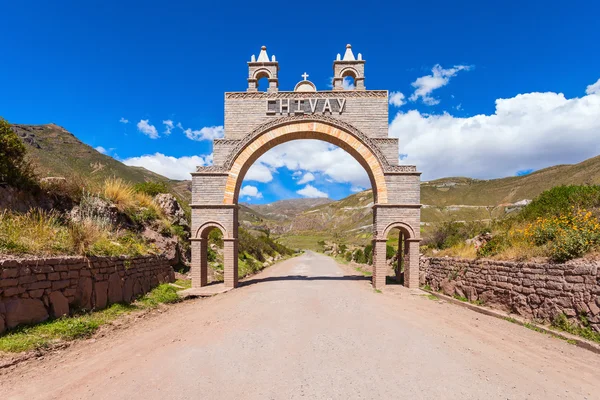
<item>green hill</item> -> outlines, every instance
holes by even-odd
[[[483,221],[500,218],[521,208],[531,200],[546,190],[559,185],[600,184],[600,155],[577,164],[556,166],[544,169],[525,176],[486,180],[479,180],[461,177],[453,178],[445,178],[421,183],[422,225],[425,235],[429,225],[445,221]],[[346,242],[354,244],[365,244],[371,239],[373,198],[371,189],[337,201],[330,202],[312,207],[307,206],[296,208],[293,213],[283,217],[280,212],[275,219],[263,211],[273,208],[268,205],[248,206],[254,210],[259,209],[264,213],[257,212],[259,221],[254,223],[269,228],[272,233],[280,236],[281,241],[293,247],[317,248],[317,242],[321,240],[331,240],[334,235],[343,237]],[[245,220],[242,214],[239,220]]]
[[[12,129],[27,146],[28,155],[35,167],[36,172],[40,178],[49,177],[64,177],[70,179],[79,179],[89,184],[98,184],[110,177],[119,177],[134,184],[142,182],[153,181],[165,182],[170,189],[181,198],[190,200],[189,182],[171,180],[160,175],[140,167],[128,166],[107,155],[102,154],[90,146],[82,142],[71,133],[56,124],[32,125],[13,124]]]

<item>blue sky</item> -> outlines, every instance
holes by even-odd
[[[405,161],[417,164],[426,180],[455,174],[488,179],[562,163],[577,162],[600,153],[600,83],[600,35],[597,27],[600,4],[592,1],[418,2],[334,2],[266,3],[153,1],[21,1],[2,4],[3,32],[0,38],[3,60],[0,64],[0,82],[5,95],[0,98],[0,115],[13,123],[58,123],[95,148],[99,145],[113,157],[142,165],[173,177],[182,177],[181,171],[197,162],[210,162],[211,140],[190,140],[184,132],[196,139],[220,135],[223,122],[223,92],[246,90],[247,61],[265,44],[280,63],[280,90],[291,90],[305,70],[319,90],[328,90],[333,59],[349,42],[366,60],[366,88],[402,92],[403,100],[390,105],[390,136],[400,137],[400,151]],[[351,161],[329,146],[307,144],[331,159],[330,167],[297,159],[284,165],[285,148],[252,171],[257,180],[248,180],[246,202],[266,202],[281,198],[325,194],[336,199],[368,186],[363,172],[347,173],[356,170]],[[163,121],[174,122],[169,136]]]

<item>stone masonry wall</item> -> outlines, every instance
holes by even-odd
[[[149,291],[161,283],[174,282],[174,272],[166,258],[153,256],[132,258],[120,257],[62,257],[27,259],[16,259],[0,260],[0,333],[17,325],[40,322],[52,317],[68,316],[74,309],[102,309],[113,303],[130,302],[138,296]]]
[[[432,258],[422,257],[420,263],[420,285],[430,285],[433,290],[442,290],[445,295],[465,297],[471,301],[482,301],[486,305],[512,312],[528,318],[549,322],[558,314],[563,313],[570,319],[577,320],[584,315],[595,330],[600,332],[600,262],[575,260],[562,264],[500,261],[488,260],[469,260],[450,258]]]

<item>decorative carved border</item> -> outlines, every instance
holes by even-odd
[[[373,142],[380,144],[396,143],[400,140],[397,138],[372,138]]]
[[[196,170],[196,173],[217,174],[228,174],[228,169],[225,168],[221,166],[198,166]]]
[[[392,166],[388,165],[385,169],[385,172],[396,173],[415,173],[418,171],[417,170],[416,166],[412,165],[402,165]]]
[[[225,93],[225,99],[269,99],[292,98],[388,98],[388,90],[354,90],[352,91],[329,91],[307,92],[277,92],[273,93],[261,92],[229,92]]]
[[[240,139],[231,139],[218,138],[214,139],[214,144],[225,145],[233,145],[237,143]]]
[[[373,140],[351,125],[338,119],[324,115],[293,115],[272,120],[258,127],[238,141],[235,147],[231,150],[229,155],[223,166],[227,171],[231,169],[236,158],[246,146],[247,146],[259,136],[268,131],[280,126],[296,122],[322,122],[334,126],[347,132],[353,135],[368,147],[371,152],[375,154],[385,171],[390,166],[387,160],[379,148]]]

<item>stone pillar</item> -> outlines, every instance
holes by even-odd
[[[406,253],[406,257],[407,259],[405,264],[404,279],[404,285],[409,288],[419,288],[419,247],[420,239],[409,239],[406,241],[408,250]]]
[[[232,288],[236,288],[238,285],[238,238],[233,239],[224,239],[224,282],[226,287]]]
[[[207,284],[207,277],[208,267],[207,253],[208,239],[191,239],[191,265],[192,287],[196,288],[208,285]]]
[[[386,239],[377,239],[373,241],[373,267],[372,282],[374,289],[380,290],[384,288],[386,284],[387,269],[386,254]]]

